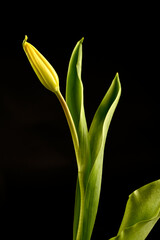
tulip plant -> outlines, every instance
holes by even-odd
[[[27,56],[29,61],[40,81],[45,87],[56,95],[64,111],[70,130],[73,141],[77,163],[78,174],[77,178],[73,227],[73,240],[90,240],[92,233],[96,217],[99,201],[101,186],[103,162],[105,143],[110,123],[113,115],[118,103],[121,93],[121,86],[118,73],[117,73],[110,87],[99,106],[94,117],[89,130],[88,129],[85,114],[83,92],[83,85],[81,80],[82,58],[82,46],[83,38],[76,45],[71,56],[68,69],[66,87],[66,97],[64,99],[60,91],[58,76],[54,69],[41,53],[32,45],[27,42],[27,35],[23,42],[23,48]],[[121,224],[117,235],[109,240],[144,240],[160,217],[160,180],[157,180],[142,187],[132,193],[129,197]]]

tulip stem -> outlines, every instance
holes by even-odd
[[[59,89],[56,93],[55,91],[55,93],[62,107],[66,117],[71,133],[72,137],[75,150],[76,158],[78,159],[79,143],[77,132],[74,124],[73,119],[71,115],[70,111],[67,104],[60,91]]]
[[[80,195],[81,201],[80,206],[79,221],[77,232],[76,240],[81,240],[83,235],[83,231],[84,217],[84,212],[85,196],[85,192],[83,180],[84,177],[83,172],[78,172],[78,177],[80,189],[80,193],[81,197]]]
[[[73,140],[75,151],[76,156],[77,160],[78,170],[79,168],[79,163],[78,159],[79,159],[78,155],[79,151],[79,142],[77,133],[72,117],[69,109],[67,104],[60,91],[57,91],[56,94],[64,111],[68,124],[70,129]],[[78,171],[78,176],[80,188],[81,198],[80,214],[79,219],[79,224],[78,229],[77,236],[76,240],[80,240],[81,238],[82,231],[83,227],[83,217],[84,211],[83,213],[84,205],[84,185],[83,181],[84,175],[83,171]]]

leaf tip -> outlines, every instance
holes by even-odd
[[[82,37],[80,41],[79,41],[81,45],[83,43],[84,39],[84,37]]]
[[[119,73],[117,71],[116,76],[118,79],[119,77]]]
[[[121,92],[121,84],[119,76],[119,73],[117,71],[115,78],[117,81],[120,92]]]

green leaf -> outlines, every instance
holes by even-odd
[[[101,186],[103,159],[106,138],[109,126],[114,112],[118,103],[120,97],[121,91],[121,87],[118,74],[117,74],[114,79],[110,87],[102,101],[94,117],[90,128],[89,135],[90,139],[91,155],[92,164],[85,194],[85,198],[84,211],[85,215],[84,217],[83,238],[81,239],[90,240],[92,232],[97,212],[99,200]]]
[[[89,131],[90,141],[90,146],[92,150],[91,152],[92,164],[93,165],[99,154],[104,151],[105,143],[110,123],[114,112],[117,106],[121,93],[121,87],[118,73],[117,73],[111,85],[101,103],[95,115],[93,120]]]
[[[87,124],[85,114],[84,107],[83,86],[81,79],[82,59],[82,47],[83,37],[76,45],[72,53],[71,58],[69,64],[67,77],[66,92],[66,101],[70,111],[76,128],[80,146],[78,160],[78,165],[79,171],[84,171],[84,167],[86,170],[87,168],[86,164],[89,164],[90,160],[90,152],[89,141]]]
[[[66,101],[69,108],[74,122],[78,133],[79,129],[79,125],[80,117],[83,106],[83,85],[81,79],[82,59],[82,47],[83,37],[76,45],[72,53],[71,58],[69,64],[67,76],[66,91]]]
[[[142,240],[146,239],[146,238],[160,217],[160,180],[158,180],[150,183],[140,188],[132,193],[129,197],[129,199],[127,203],[124,215],[120,228],[116,237],[111,238],[110,240]]]
[[[72,53],[69,64],[67,76],[66,93],[66,101],[72,117],[74,122],[78,137],[79,142],[79,146],[78,155],[76,156],[77,160],[78,172],[81,172],[81,185],[78,176],[77,182],[75,202],[74,216],[73,233],[73,240],[75,240],[77,236],[77,233],[79,225],[80,212],[82,208],[81,205],[81,198],[83,198],[83,194],[86,184],[88,177],[90,167],[90,152],[89,137],[87,125],[84,108],[83,85],[81,80],[82,58],[82,47],[83,37],[76,45]]]

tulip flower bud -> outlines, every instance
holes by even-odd
[[[53,92],[55,92],[59,91],[59,79],[57,74],[54,69],[48,61],[44,57],[34,46],[27,42],[28,37],[26,35],[22,45],[25,52],[32,67],[40,81],[47,89]]]

